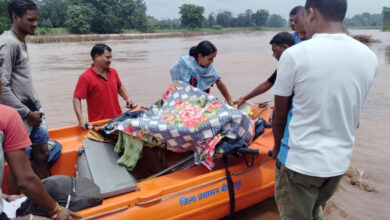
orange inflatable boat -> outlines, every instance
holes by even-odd
[[[102,205],[80,211],[85,219],[193,219],[218,219],[230,214],[230,202],[224,165],[221,159],[215,159],[216,167],[211,171],[200,165],[136,183],[135,191],[112,197],[104,200]],[[274,143],[271,129],[266,128],[264,133],[250,144],[249,148],[258,149],[260,153],[254,159],[252,167],[248,167],[242,157],[229,157],[229,169],[233,183],[235,195],[235,211],[249,207],[272,196],[274,192],[274,161],[267,154],[272,148]],[[87,130],[83,130],[75,126],[53,129],[49,131],[50,137],[63,145],[62,155],[51,170],[53,174],[76,176],[75,165],[78,157],[76,152],[82,145],[82,141],[86,139]],[[254,112],[265,119],[269,118],[271,108],[267,107]]]

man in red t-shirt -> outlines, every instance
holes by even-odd
[[[6,158],[10,169],[10,172],[8,176],[12,175],[16,185],[31,201],[48,211],[52,219],[72,219],[72,216],[80,218],[81,216],[76,213],[74,213],[65,208],[59,206],[57,202],[48,194],[38,177],[34,172],[30,164],[30,162],[24,149],[32,144],[26,129],[18,112],[14,109],[8,106],[0,105],[0,185],[1,186],[4,170],[4,157]],[[2,192],[0,186],[0,219],[9,219],[3,211],[3,203],[1,198]],[[0,71],[0,94],[1,94],[3,83],[2,78],[2,74]],[[30,216],[30,220],[34,217]]]
[[[73,104],[76,115],[78,119],[78,123],[81,128],[85,128],[88,122],[84,120],[82,113],[81,99],[86,99],[87,103],[88,119],[89,122],[116,117],[122,113],[122,112],[118,99],[118,93],[126,101],[126,107],[130,107],[133,103],[129,97],[119,78],[117,71],[113,68],[110,68],[112,57],[112,51],[110,47],[104,44],[96,44],[91,51],[91,55],[94,63],[80,76],[74,92]]]

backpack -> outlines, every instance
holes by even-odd
[[[61,155],[62,145],[58,142],[54,140],[50,139],[48,142],[48,148],[50,152],[48,160],[48,169],[50,176],[51,174],[50,169],[56,162],[60,156]],[[26,148],[26,153],[31,163],[33,160],[31,153],[31,146]]]
[[[53,199],[59,203],[59,205],[67,208],[72,211],[77,211],[95,206],[102,204],[103,199],[101,194],[100,189],[95,183],[90,180],[86,178],[80,177],[75,177],[59,175],[55,175],[42,180],[43,186]],[[22,203],[20,208],[17,209],[16,214],[17,217],[26,215],[31,214],[41,216],[49,217],[49,213],[44,209],[37,205],[32,202],[32,201],[28,199]]]

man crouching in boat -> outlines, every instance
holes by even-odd
[[[88,122],[84,120],[82,113],[81,99],[86,99],[88,114],[88,118],[90,122],[106,119],[113,118],[123,113],[122,112],[118,99],[118,93],[126,101],[126,107],[130,108],[134,104],[128,95],[120,80],[117,72],[114,68],[110,68],[112,57],[112,49],[108,46],[104,44],[96,44],[91,51],[91,56],[93,60],[93,64],[80,76],[74,92],[73,105],[79,123],[79,127],[85,129]]]
[[[10,107],[0,104],[0,182],[2,182],[4,171],[4,155],[6,159],[17,186],[31,201],[48,211],[52,219],[72,219],[72,216],[79,218],[81,217],[80,215],[62,207],[47,193],[39,179],[34,172],[26,155],[25,148],[31,145],[31,142],[21,118],[17,111]],[[9,219],[3,211],[3,206],[1,198],[0,200],[0,220]],[[3,84],[1,78],[2,74],[0,71],[0,95]],[[28,219],[34,219],[32,215]],[[2,193],[1,188],[0,190],[0,196]]]
[[[281,32],[277,34],[271,39],[270,43],[272,46],[272,50],[274,58],[279,61],[280,58],[284,51],[288,48],[296,44],[295,43],[294,36],[287,32]],[[239,107],[243,104],[248,100],[261,94],[262,94],[270,89],[274,85],[276,78],[277,74],[277,70],[275,70],[273,74],[265,81],[263,82],[254,89],[249,93],[243,97],[240,97],[238,100],[234,101],[234,105],[235,104]]]

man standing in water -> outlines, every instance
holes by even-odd
[[[272,156],[276,159],[275,172],[275,198],[282,219],[323,219],[322,206],[332,195],[349,165],[354,145],[355,134],[363,104],[374,80],[378,67],[378,61],[375,55],[368,47],[348,36],[344,32],[342,23],[347,9],[347,0],[307,0],[305,5],[306,13],[304,21],[304,25],[308,38],[313,38],[286,50],[281,57],[278,66],[278,75],[273,90],[275,97],[275,107],[273,115],[273,131],[275,142]]]
[[[81,99],[86,99],[87,102],[88,118],[90,122],[104,119],[113,118],[121,114],[122,112],[118,99],[118,93],[126,101],[126,107],[130,108],[134,104],[128,95],[119,78],[117,71],[113,68],[110,67],[112,56],[112,49],[108,46],[104,44],[96,44],[91,51],[91,56],[93,60],[93,64],[80,76],[74,92],[73,105],[80,127],[85,129],[88,122],[84,120],[82,113]]]
[[[27,35],[33,35],[37,26],[38,17],[37,6],[32,0],[11,0],[8,5],[8,10],[12,23],[12,29],[4,32],[0,37],[0,70],[3,74],[4,86],[0,98],[0,102],[16,109],[24,121],[32,142],[32,154],[33,162],[32,166],[35,172],[41,179],[46,177],[48,159],[49,155],[48,144],[49,137],[46,122],[40,101],[39,100],[37,94],[32,85],[32,80],[30,66],[30,62],[25,39]]]

